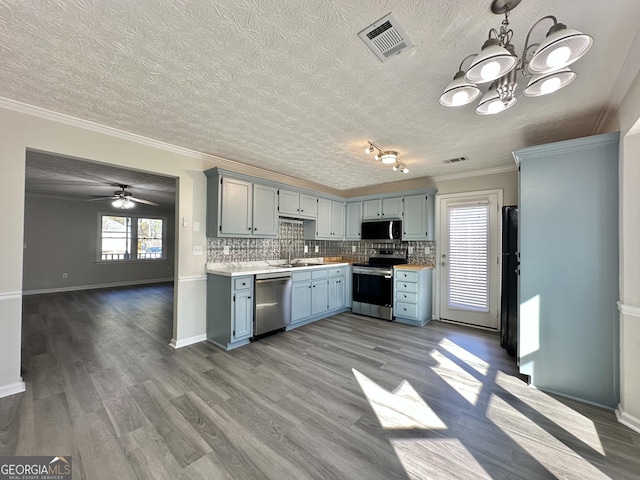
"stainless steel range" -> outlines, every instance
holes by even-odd
[[[407,263],[407,253],[405,249],[375,249],[372,255],[367,263],[353,263],[353,291],[352,312],[360,314],[388,320],[393,320],[393,266],[395,265]]]

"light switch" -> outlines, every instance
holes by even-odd
[[[228,245],[224,245],[226,246],[223,246],[223,254],[226,255],[230,254],[230,247]]]
[[[194,221],[193,224],[193,231],[195,232],[199,232],[200,230],[200,222]]]
[[[201,246],[193,246],[193,255],[195,256],[199,256],[203,255],[203,247]]]
[[[187,226],[187,217],[183,217],[182,224],[183,228],[186,228]]]

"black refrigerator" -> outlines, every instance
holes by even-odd
[[[518,324],[518,290],[519,258],[517,250],[518,246],[518,206],[504,206],[502,210],[502,262],[501,315],[501,346],[506,349],[509,355],[517,356]]]

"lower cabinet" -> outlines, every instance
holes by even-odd
[[[226,349],[234,348],[248,343],[252,335],[253,323],[254,297],[253,293],[254,283],[254,275],[236,277],[208,274],[207,279],[207,339],[212,342]]]
[[[323,318],[344,310],[347,305],[347,274],[348,266],[330,267],[323,269],[315,269],[292,272],[292,317],[291,328]]]
[[[395,269],[394,274],[394,299],[393,314],[396,322],[419,326],[425,325],[432,318],[432,268],[426,268],[418,270],[412,269],[404,269],[400,267]]]

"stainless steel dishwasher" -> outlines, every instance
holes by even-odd
[[[258,339],[273,333],[284,331],[291,322],[291,272],[273,273],[259,274],[255,276],[255,303],[253,339]]]

